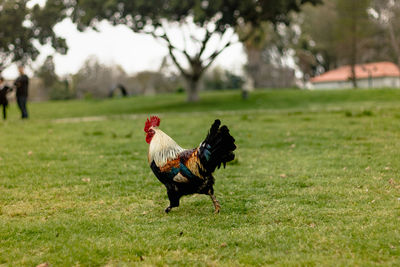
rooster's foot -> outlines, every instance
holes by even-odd
[[[220,211],[221,207],[218,201],[213,193],[213,192],[212,188],[211,190],[209,190],[208,194],[210,197],[214,205],[215,210],[214,213],[214,214],[218,214]]]
[[[215,207],[214,215],[215,214],[219,214],[219,213],[221,209],[221,207],[218,203]]]
[[[168,206],[165,210],[166,213],[169,213],[171,211],[172,207],[170,206]]]

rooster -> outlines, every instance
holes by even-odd
[[[232,161],[235,156],[233,152],[236,148],[235,139],[230,135],[229,130],[225,125],[220,127],[221,123],[218,119],[213,123],[204,141],[195,149],[183,149],[170,137],[157,127],[160,125],[160,119],[156,116],[152,116],[146,121],[144,129],[146,136],[146,141],[149,145],[148,156],[148,161],[153,172],[160,182],[165,185],[170,203],[165,210],[166,213],[170,212],[172,208],[179,206],[179,201],[182,196],[196,193],[209,195],[214,205],[215,213],[219,212],[221,207],[214,194],[214,178],[212,174],[218,166],[219,169],[221,164],[226,168],[226,163]]]

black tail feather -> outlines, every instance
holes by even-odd
[[[228,127],[224,125],[220,128],[221,122],[217,118],[211,127],[209,132],[207,136],[200,146],[199,156],[201,164],[205,167],[207,173],[212,173],[217,167],[220,168],[221,164],[225,167],[227,162],[231,161],[235,158],[235,154],[232,152],[236,149],[235,140],[230,134]]]

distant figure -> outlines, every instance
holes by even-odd
[[[12,91],[12,89],[8,86],[4,84],[4,78],[2,77],[0,77],[0,106],[2,106],[3,114],[3,118],[5,121],[7,116],[6,113],[6,109],[8,105],[8,101],[6,96],[8,92]]]
[[[18,106],[21,111],[22,119],[26,119],[28,118],[28,114],[26,106],[27,102],[28,94],[29,79],[27,75],[25,75],[23,66],[19,66],[18,69],[20,76],[15,80],[14,84],[16,88],[16,94]]]

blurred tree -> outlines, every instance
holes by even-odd
[[[236,89],[241,89],[244,83],[244,81],[242,77],[231,72],[227,70],[222,69],[221,67],[217,66],[205,74],[203,78],[203,85],[206,90],[213,90]]]
[[[301,57],[305,56],[302,63],[307,72],[312,76],[321,72],[330,70],[339,66],[339,58],[337,52],[337,42],[336,29],[337,19],[336,0],[324,0],[323,5],[313,6],[309,5],[305,5],[302,14],[297,19],[301,29],[301,36],[295,46],[297,56]],[[309,70],[314,68],[315,72]]]
[[[297,63],[305,75],[310,77],[321,73],[345,64],[349,64],[352,70],[350,77],[354,87],[357,87],[357,82],[355,78],[355,64],[360,63],[381,60],[384,58],[384,53],[380,52],[385,50],[382,40],[382,34],[374,24],[371,16],[369,13],[371,6],[371,0],[324,0],[322,5],[315,7],[308,5],[304,7],[304,12],[298,17],[297,22],[300,26],[301,30],[301,35],[298,41],[294,43],[296,52]]]
[[[165,42],[172,60],[188,83],[188,101],[198,101],[199,81],[204,73],[222,51],[233,44],[239,41],[245,41],[251,34],[244,36],[238,41],[233,31],[240,24],[250,24],[256,27],[265,20],[274,23],[287,20],[287,14],[291,11],[299,11],[301,5],[307,2],[317,3],[322,0],[265,0],[253,1],[231,0],[218,0],[214,1],[204,0],[191,0],[187,1],[175,0],[140,0],[136,1],[126,0],[82,0],[78,1],[66,0],[67,8],[73,8],[72,18],[78,25],[79,30],[89,26],[95,28],[99,21],[106,19],[115,24],[124,24],[136,32],[147,33]],[[170,31],[173,27],[181,29],[181,43],[173,43],[177,36],[172,37],[176,32]],[[198,48],[193,50],[186,43],[191,42]],[[220,45],[214,46],[210,44],[218,41]],[[195,28],[189,28],[194,24]]]
[[[162,72],[148,71],[144,71],[137,73],[135,76],[130,79],[133,84],[134,82],[137,87],[138,85],[138,92],[145,95],[153,95],[157,92],[164,92],[168,91],[168,87],[169,87],[165,77]]]
[[[42,81],[42,86],[41,90],[44,91],[44,96],[52,100],[56,100],[69,99],[73,97],[73,96],[69,89],[69,84],[67,80],[61,81],[55,72],[55,65],[53,60],[53,56],[49,55],[45,60],[41,66],[35,71],[35,75]]]
[[[53,56],[48,56],[45,60],[41,67],[35,72],[35,75],[41,79],[45,88],[47,92],[55,82],[58,81],[58,77],[56,73],[55,72],[55,65],[53,60]]]
[[[214,90],[235,89],[241,89],[244,83],[244,79],[240,76],[233,73],[228,70],[225,70],[219,66],[210,69],[204,76],[202,80],[203,84],[203,87],[207,90]]]
[[[255,87],[260,87],[281,88],[294,86],[294,70],[288,67],[289,58],[292,58],[292,44],[297,37],[296,30],[291,27],[297,25],[290,25],[287,23],[277,23],[273,24],[269,22],[263,22],[256,29],[252,29],[252,25],[246,25],[238,29],[239,36],[247,34],[248,31],[253,31],[252,36],[245,41],[244,45],[247,57],[246,71],[253,81]]]
[[[312,46],[308,40],[302,38],[296,43],[294,43],[295,55],[295,60],[297,65],[303,74],[302,79],[304,86],[308,82],[310,78],[315,76],[318,72],[318,59],[315,55],[317,53],[314,46]]]
[[[70,87],[69,81],[65,79],[61,81],[58,80],[54,83],[53,83],[49,92],[49,98],[52,100],[63,100],[70,99],[75,97],[73,93],[71,92]]]
[[[167,76],[161,71],[142,71],[130,77],[119,65],[105,65],[99,62],[97,58],[93,57],[89,57],[78,72],[73,77],[73,85],[77,98],[104,98],[109,96],[110,94],[117,86],[122,85],[127,91],[129,95],[138,94],[144,94],[148,95],[165,92],[173,92],[180,84],[180,80],[174,75]],[[164,68],[166,63],[161,64],[160,70]]]
[[[226,70],[225,72],[225,76],[226,80],[224,88],[229,89],[241,89],[244,84],[244,78],[231,72]]]
[[[203,80],[204,88],[208,90],[220,90],[224,89],[224,79],[225,79],[224,75],[224,71],[221,67],[217,66],[218,67],[215,67],[205,74]]]
[[[44,7],[40,7],[39,5],[35,5],[31,8],[28,7],[29,0],[1,0],[0,5],[0,71],[14,62],[20,62],[25,63],[36,58],[39,53],[38,48],[38,44],[49,44],[55,48],[57,52],[65,54],[67,49],[65,40],[56,36],[52,29],[54,25],[66,16],[63,10],[64,6],[62,0],[47,0]]]
[[[347,58],[351,68],[351,79],[354,88],[357,88],[357,82],[355,70],[355,66],[358,62],[359,54],[359,49],[361,44],[361,40],[368,35],[372,25],[372,23],[367,12],[370,5],[370,0],[337,0],[338,23],[337,24],[336,33],[339,46],[341,49],[337,52],[346,58]]]
[[[375,18],[379,25],[385,32],[385,39],[387,44],[392,48],[392,52],[395,58],[394,62],[400,67],[400,2],[393,0],[373,0],[372,7],[376,13]],[[389,54],[387,50],[385,54]],[[380,41],[382,42],[382,38]]]
[[[89,57],[84,63],[80,70],[73,76],[73,80],[74,90],[78,98],[88,98],[92,97],[99,98],[103,98],[107,97],[112,89],[118,84],[124,84],[128,77],[125,72],[121,67],[117,65],[111,66],[107,66],[100,63],[96,57]]]
[[[134,92],[138,94],[152,95],[158,93],[173,92],[182,87],[181,77],[176,75],[172,74],[168,76],[163,72],[157,71],[142,71],[130,77],[127,83],[129,87],[133,88]]]

